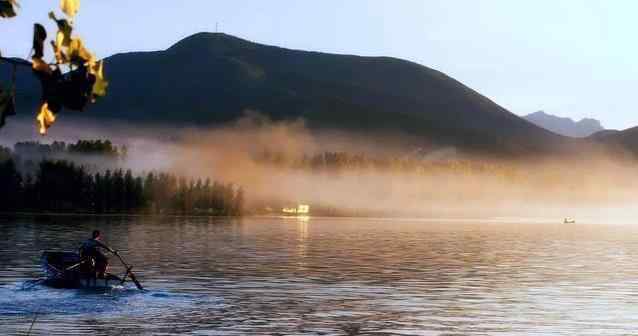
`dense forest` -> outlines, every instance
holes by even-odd
[[[86,171],[97,172],[95,171],[115,170],[119,168],[128,155],[128,150],[126,146],[118,147],[108,140],[80,140],[75,143],[67,143],[59,141],[55,141],[49,144],[33,141],[19,142],[14,145],[10,155],[15,164],[18,171],[25,177],[28,175],[36,175],[39,168],[39,163],[44,160],[55,161],[69,161],[84,167]]]
[[[65,154],[101,155],[113,157],[125,157],[127,153],[126,146],[119,147],[115,145],[109,140],[79,140],[75,143],[68,144],[60,141],[55,141],[49,145],[34,141],[19,142],[14,145],[14,154],[20,156],[40,156],[44,157]]]
[[[310,155],[305,155],[289,157],[282,153],[262,151],[254,159],[260,163],[277,167],[316,172],[364,172],[368,171],[396,173],[411,173],[423,175],[434,175],[442,173],[456,175],[471,175],[482,174],[507,178],[519,177],[523,172],[515,165],[498,162],[423,157],[420,153],[412,153],[412,155],[394,156],[376,156],[359,153],[337,152],[322,152]]]
[[[238,216],[242,214],[244,199],[244,190],[232,184],[189,179],[166,173],[152,172],[136,175],[131,170],[111,169],[91,171],[86,167],[67,160],[51,158],[56,153],[74,153],[104,155],[115,158],[125,155],[125,151],[114,146],[109,141],[79,141],[75,144],[68,144],[58,142],[48,145],[36,143],[17,143],[14,151],[0,146],[0,183],[3,187],[0,196],[0,211],[67,212],[98,213],[198,214],[228,216]],[[33,154],[33,151],[44,155],[36,158],[30,157],[25,164],[24,154]],[[19,166],[36,168],[22,171]]]

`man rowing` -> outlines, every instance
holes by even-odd
[[[94,230],[91,238],[83,242],[79,249],[79,253],[82,260],[85,262],[89,261],[93,266],[93,270],[96,274],[98,278],[104,278],[108,265],[108,258],[102,253],[101,248],[112,253],[116,252],[101,242],[101,232],[98,230]]]

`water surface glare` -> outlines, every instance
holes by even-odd
[[[91,217],[55,217],[39,221],[30,218],[0,219],[0,334],[26,335],[35,315],[32,335],[408,335],[627,335],[635,333],[638,325],[638,228],[631,225],[557,224],[534,222],[309,218],[248,218],[239,220],[195,218]],[[106,291],[54,290],[29,281],[41,277],[38,258],[43,250],[73,250],[95,227],[103,231],[106,241],[125,256],[148,291],[140,292],[130,285]]]

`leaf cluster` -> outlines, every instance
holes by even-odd
[[[31,63],[34,74],[40,81],[42,89],[41,105],[36,119],[39,124],[40,133],[45,134],[47,130],[56,120],[56,116],[63,108],[74,111],[83,111],[88,104],[105,95],[109,82],[105,79],[103,61],[97,59],[80,38],[74,34],[74,27],[73,20],[79,9],[80,0],[61,0],[60,7],[65,16],[59,17],[53,12],[49,12],[49,18],[56,23],[57,29],[55,36],[50,43],[55,60],[52,64],[45,61],[45,45],[48,35],[43,25],[35,22],[33,37]],[[4,123],[5,116],[15,114],[15,90],[7,90],[0,87],[0,128]],[[15,16],[15,8],[18,4],[13,0],[0,0],[0,16],[6,18]]]

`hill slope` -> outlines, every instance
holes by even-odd
[[[569,118],[560,117],[545,113],[544,111],[538,111],[524,116],[524,118],[540,127],[544,128],[557,134],[573,137],[586,137],[591,135],[604,129],[598,120],[589,118],[585,118],[577,122]]]
[[[199,33],[180,41],[165,51],[124,53],[107,58],[105,68],[111,84],[109,94],[88,111],[93,118],[124,120],[130,123],[151,123],[169,125],[215,125],[236,119],[247,110],[256,110],[276,120],[304,118],[311,129],[331,128],[366,133],[385,132],[406,135],[421,142],[455,146],[462,150],[486,153],[511,154],[540,153],[550,151],[568,140],[538,127],[522,119],[457,81],[438,71],[407,61],[385,57],[364,57],[301,51],[257,44],[224,34]]]
[[[605,144],[609,148],[634,158],[638,158],[638,127],[631,128],[620,131],[616,130],[606,130],[595,133],[587,138],[593,142]]]

